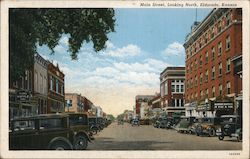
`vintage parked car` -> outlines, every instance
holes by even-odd
[[[224,115],[220,117],[222,118],[221,127],[217,130],[216,135],[218,136],[219,140],[223,140],[225,136],[234,137],[236,137],[238,142],[242,140],[242,118],[240,116],[236,115]]]
[[[132,126],[136,126],[134,125],[140,126],[140,120],[136,118],[137,119],[133,119],[131,123]]]
[[[75,139],[74,134],[71,130],[69,126],[69,120],[68,115],[56,114],[48,114],[44,115],[40,115],[32,117],[24,117],[16,119],[11,120],[9,126],[10,124],[9,133],[9,150],[28,150],[32,149],[37,150],[44,150],[48,149],[55,150],[63,150],[61,149],[69,150],[73,149],[74,145],[73,144]]]
[[[198,123],[195,130],[197,136],[199,136],[203,134],[206,134],[211,137],[214,136],[216,136],[216,131],[220,126],[221,118],[217,117],[203,117],[198,120]]]
[[[190,133],[191,131],[192,126],[195,122],[196,121],[196,117],[190,116],[191,117],[182,116],[179,123],[177,124],[175,128],[177,131],[177,132],[184,133]]]
[[[89,142],[94,139],[93,134],[90,130],[89,128],[88,119],[88,115],[85,113],[66,113],[69,117],[69,122],[70,128],[73,132],[75,137],[74,142],[74,149],[81,150],[83,150],[87,148]]]

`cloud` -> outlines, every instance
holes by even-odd
[[[129,56],[134,56],[138,55],[142,52],[140,47],[137,47],[139,46],[132,44],[130,44],[126,46],[121,48],[118,48],[114,50],[110,50],[104,53],[107,55],[114,57],[121,57],[119,58]]]
[[[163,55],[168,56],[184,56],[185,50],[183,46],[183,45],[178,42],[172,42],[174,43],[169,44],[166,49],[162,52]]]
[[[107,49],[114,49],[115,47],[113,43],[109,41],[106,41],[106,45]]]

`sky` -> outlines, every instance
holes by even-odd
[[[206,17],[211,10],[211,8],[197,10],[197,18],[195,9],[173,8],[161,9],[157,8],[132,9],[120,8],[115,10],[115,15],[116,21],[115,28],[115,32],[107,34],[109,39],[106,43],[106,49],[96,53],[93,49],[93,43],[84,43],[81,48],[78,55],[78,60],[71,60],[68,50],[68,39],[69,35],[63,35],[55,49],[55,54],[51,55],[51,50],[46,46],[37,46],[37,51],[46,59],[51,61],[55,64],[59,63],[59,67],[65,75],[65,93],[78,93],[86,97],[92,101],[94,105],[101,106],[104,112],[108,114],[112,114],[116,116],[126,110],[133,110],[136,95],[154,95],[160,92],[160,74],[167,66],[185,66],[185,51],[183,46],[186,36],[191,30],[191,26],[195,20],[200,21]]]

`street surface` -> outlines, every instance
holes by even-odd
[[[194,135],[177,133],[175,130],[171,130],[155,128],[151,125],[132,126],[128,123],[124,123],[124,125],[117,125],[117,122],[110,125],[95,136],[95,140],[93,140],[91,144],[90,142],[87,150],[242,150],[242,142],[238,142],[233,138],[225,137],[224,141],[220,141],[217,137],[201,137]]]

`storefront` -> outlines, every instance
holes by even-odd
[[[222,115],[230,115],[234,114],[234,103],[232,102],[218,102],[218,101],[214,103],[214,109],[216,112],[216,117],[220,117]]]
[[[199,101],[196,107],[196,110],[198,114],[198,116],[203,117],[212,117],[216,116],[214,114],[213,106],[213,102],[207,99],[208,100],[203,100]]]
[[[36,115],[38,112],[38,104],[37,100],[34,99],[31,93],[31,92],[20,90],[14,90],[16,91],[11,91],[9,94],[9,118],[11,119],[20,117],[31,116]]]

